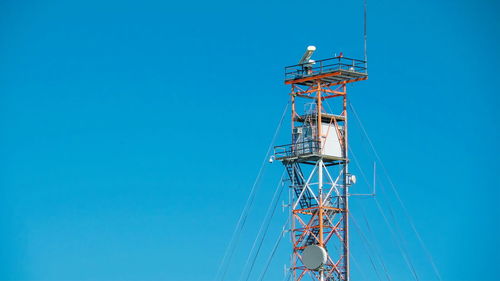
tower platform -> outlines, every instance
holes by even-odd
[[[325,162],[329,163],[339,161],[346,161],[346,158],[331,155],[327,155],[322,153],[323,149],[319,140],[314,140],[312,141],[308,141],[292,144],[277,146],[275,148],[274,155],[276,160],[283,161],[288,162],[286,161],[309,162],[313,162],[321,159]]]
[[[367,69],[365,61],[337,56],[337,57],[330,58],[313,62],[314,63],[301,64],[285,67],[285,84],[296,84],[310,86],[315,84],[318,80],[322,83],[326,83],[332,85],[344,84],[368,79]]]

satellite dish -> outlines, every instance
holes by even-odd
[[[305,53],[304,54],[300,60],[298,64],[303,64],[310,63],[310,61],[311,57],[316,49],[316,47],[314,46],[308,46]]]
[[[317,245],[309,245],[303,250],[302,255],[302,262],[306,268],[310,269],[311,270],[317,270],[325,264],[327,260],[327,253],[325,249],[324,248]]]

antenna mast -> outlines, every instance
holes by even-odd
[[[364,10],[364,57],[365,65],[367,68],[367,0],[364,0],[363,4]]]
[[[349,281],[349,219],[348,188],[356,179],[348,172],[348,125],[346,84],[368,79],[366,61],[347,58],[340,56],[317,61],[309,60],[316,47],[310,45],[299,64],[285,68],[285,84],[291,85],[291,144],[275,147],[274,157],[284,165],[291,183],[290,188],[291,243],[292,241],[291,268],[292,280]]]

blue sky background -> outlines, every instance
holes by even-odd
[[[288,98],[288,88],[283,83],[283,67],[296,63],[309,43],[317,46],[316,60],[342,51],[348,57],[363,57],[361,1],[30,1],[0,1],[0,280],[212,280]],[[498,105],[499,26],[497,1],[403,1],[368,1],[368,43],[370,80],[349,87],[350,99],[384,162],[413,221],[445,280],[500,280],[498,270],[499,250]],[[373,242],[394,280],[413,280],[410,273],[372,198],[353,198],[352,213],[362,223],[364,216],[371,224]],[[268,166],[227,280],[237,280],[249,249],[283,169],[278,162]],[[394,210],[406,248],[422,280],[437,280],[427,259],[390,187],[381,175],[378,199],[385,208]],[[359,266],[353,268],[353,280],[377,280],[361,236],[362,230],[353,229],[352,252]],[[373,157],[358,125],[351,125],[351,143],[362,168],[370,172]],[[283,223],[284,214],[278,209],[255,270],[259,273]],[[289,245],[282,242],[266,280],[282,280]],[[288,126],[283,127],[277,144],[288,143]],[[363,182],[355,186],[361,192],[371,191]]]

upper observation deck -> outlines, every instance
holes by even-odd
[[[332,85],[344,84],[368,79],[367,69],[365,61],[347,58],[340,56],[331,58],[321,60],[285,67],[285,84],[296,84],[310,86],[315,84],[318,82],[325,83]]]

